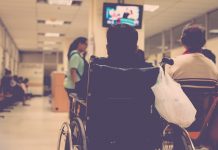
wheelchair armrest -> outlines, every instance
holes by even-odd
[[[86,100],[82,100],[76,99],[76,103],[77,102],[81,104],[86,107],[87,105],[87,101]]]
[[[74,101],[79,103],[85,106],[87,106],[87,104],[86,100],[83,100],[79,99],[76,93],[70,93],[70,96],[73,100]]]
[[[77,94],[75,93],[71,93],[68,95],[72,98],[78,98]]]

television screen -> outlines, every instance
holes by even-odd
[[[104,3],[103,10],[103,25],[104,27],[108,27],[112,25],[121,24],[127,24],[134,27],[138,29],[141,28],[142,24],[142,23],[143,5],[136,5],[124,4],[108,3]]]

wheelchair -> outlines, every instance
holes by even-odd
[[[111,66],[104,63],[105,62],[95,59],[90,63],[89,72],[88,95],[86,100],[80,100],[75,96],[73,96],[74,104],[79,103],[80,108],[75,108],[71,111],[74,117],[70,119],[70,123],[65,122],[62,126],[60,132],[57,150],[194,150],[193,144],[186,130],[176,125],[168,123],[160,117],[154,106],[154,96],[151,91],[150,87],[156,83],[157,78],[159,71],[159,67],[143,68],[120,68]],[[86,116],[81,116],[80,109],[84,109],[86,113],[81,113]]]
[[[196,121],[199,125],[193,130],[194,129],[188,129],[189,134],[193,142],[196,149],[205,147],[210,150],[217,150],[218,148],[218,95],[217,93],[213,91],[214,92],[203,92],[200,95],[201,98],[200,98],[196,100],[201,100],[200,102],[201,108],[200,106],[201,109],[198,108],[197,111],[200,112],[200,115],[197,115]],[[194,125],[195,123],[195,122],[193,123]]]

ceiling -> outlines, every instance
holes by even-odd
[[[88,3],[84,0],[81,6],[70,6],[50,5],[43,3],[37,3],[36,0],[0,0],[0,16],[8,30],[14,39],[17,46],[20,50],[38,50],[44,47],[50,47],[58,50],[63,48],[63,44],[64,40],[68,39],[72,39],[77,36],[87,36],[88,30],[88,19],[80,19],[83,18],[88,18]],[[46,19],[57,20],[69,21],[72,23],[61,26],[55,25],[51,25],[39,24],[36,20],[48,20]],[[65,35],[62,37],[47,37],[37,34],[40,33],[47,33],[45,32],[57,33],[61,33]],[[43,44],[42,41],[54,41],[59,44]]]
[[[39,50],[44,44],[40,41],[57,41],[58,44],[51,45],[47,45],[48,47],[52,47],[52,49],[63,49],[63,42],[67,39],[72,39],[78,36],[87,36],[88,32],[88,20],[89,0],[83,0],[82,6],[64,6],[52,5],[37,3],[36,0],[0,0],[0,16],[16,43],[17,47],[21,50]],[[182,23],[197,16],[199,16],[218,7],[218,0],[141,0],[139,1],[149,4],[157,4],[161,7],[156,11],[152,13],[150,12],[144,12],[144,16],[145,34],[146,37],[150,36],[174,26]],[[54,26],[42,24],[37,23],[37,20],[44,20],[42,19],[62,20],[71,22],[71,24],[67,24],[62,26]],[[54,38],[50,38],[37,34],[40,33],[44,33],[47,32],[57,32],[65,35],[62,37]],[[135,3],[140,2],[134,0],[125,0],[126,3]],[[105,2],[116,2],[116,0],[102,0]],[[100,9],[99,13],[103,11]]]
[[[144,12],[145,35],[147,37],[155,34],[156,33],[163,31],[180,24],[185,22],[191,19],[204,14],[217,8],[218,8],[218,0],[145,0],[145,3],[150,4],[156,4],[160,5],[160,8],[156,11],[152,13],[148,12]]]

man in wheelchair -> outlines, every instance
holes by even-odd
[[[159,72],[159,68],[146,63],[143,58],[138,55],[137,50],[138,33],[135,29],[127,25],[118,25],[109,28],[107,32],[107,44],[108,58],[92,58],[89,70],[89,75],[88,92],[86,108],[86,115],[81,118],[85,118],[85,120],[81,121],[80,117],[76,117],[71,121],[70,125],[65,124],[62,126],[58,149],[59,150],[61,146],[60,138],[65,134],[67,138],[64,147],[65,150],[72,150],[76,149],[83,150],[147,150],[165,149],[188,150],[192,150],[192,144],[185,131],[177,126],[177,131],[168,130],[163,136],[163,131],[166,126],[164,122],[153,107],[154,97],[150,87],[156,83],[157,77]],[[175,138],[182,143],[181,147],[176,147],[173,144],[174,135],[180,135],[184,138]],[[178,131],[179,134],[172,134]]]
[[[152,101],[154,98],[149,86],[153,85],[156,81],[158,70],[157,68],[150,69],[144,77],[146,70],[142,71],[136,69],[141,68],[153,67],[144,61],[137,53],[138,32],[133,28],[126,25],[118,25],[108,29],[107,36],[107,44],[108,58],[94,60],[93,64],[93,70],[96,70],[98,73],[92,75],[91,78],[90,89],[92,94],[88,100],[88,103],[92,101],[96,101],[96,106],[90,108],[90,119],[87,123],[87,134],[93,140],[90,145],[91,149],[104,149],[108,147],[108,149],[144,149],[144,148],[150,146],[156,146],[160,136],[160,124],[158,116],[154,119],[150,115]],[[104,67],[106,68],[99,69],[103,64],[111,67]],[[156,129],[150,133],[152,126]],[[123,73],[119,68],[126,69]],[[99,145],[99,141],[105,144]],[[99,64],[99,66],[95,66],[94,64]],[[91,111],[95,109],[95,113]],[[136,68],[131,70],[130,68]],[[101,105],[101,107],[97,106]],[[89,131],[88,125],[90,129]],[[105,141],[101,141],[105,139]],[[89,107],[88,112],[89,114]]]

